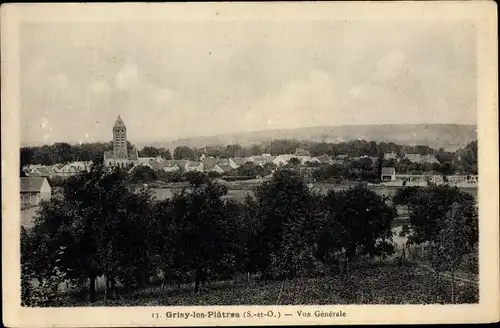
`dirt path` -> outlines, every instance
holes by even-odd
[[[391,230],[396,233],[394,237],[393,236],[393,241],[397,249],[400,250],[402,249],[407,241],[407,238],[403,237],[399,236],[400,231],[401,233],[402,227],[396,227]],[[454,279],[457,281],[475,285],[479,285],[479,282],[477,280],[473,280],[465,278],[455,275]],[[435,269],[434,271],[430,266],[424,264],[418,263],[417,262],[418,267],[422,268],[433,273],[436,273]],[[440,276],[450,280],[452,279],[451,274],[447,273],[440,273]],[[397,252],[393,257],[395,258],[401,256],[401,252]]]
[[[472,280],[465,278],[455,276],[454,278],[457,282],[458,281],[464,282],[470,284],[479,285],[479,282],[476,280]],[[424,264],[418,264],[418,267],[423,268],[433,273],[436,273],[436,271],[429,266]],[[451,274],[445,273],[440,273],[440,276],[448,279],[452,279],[452,278]]]

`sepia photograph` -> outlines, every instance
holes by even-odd
[[[214,320],[288,317],[337,320],[347,317],[349,305],[479,305],[485,301],[483,271],[498,279],[498,197],[498,161],[496,132],[497,104],[493,92],[479,87],[484,73],[496,74],[495,43],[486,61],[480,46],[486,29],[496,39],[496,32],[480,26],[480,14],[496,22],[495,8],[472,1],[480,11],[458,6],[465,18],[392,19],[363,19],[352,16],[354,5],[346,5],[346,16],[311,18],[312,3],[301,17],[300,10],[278,14],[279,8],[301,4],[274,3],[270,8],[282,19],[257,18],[266,8],[266,4],[247,4],[251,14],[244,15],[245,4],[175,4],[162,6],[180,14],[200,7],[198,13],[170,19],[140,19],[131,14],[134,5],[121,17],[103,9],[95,20],[87,18],[99,11],[81,4],[66,12],[74,18],[81,7],[84,19],[19,19],[16,26],[16,64],[2,70],[2,75],[16,71],[16,108],[2,105],[2,118],[15,110],[17,137],[9,141],[17,160],[9,162],[13,186],[10,207],[17,204],[18,221],[8,219],[19,253],[10,253],[16,267],[19,308],[37,310],[150,307],[146,321],[169,325],[168,319]],[[480,264],[487,232],[483,220],[489,220],[493,239],[488,267]],[[253,306],[269,307],[264,312],[253,310]],[[25,9],[34,16],[36,5]],[[286,312],[279,306],[295,306]],[[2,158],[5,135],[2,127]],[[491,300],[498,303],[498,291]]]

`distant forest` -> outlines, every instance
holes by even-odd
[[[477,171],[477,141],[472,141],[468,145],[453,152],[446,151],[442,148],[436,149],[423,145],[409,146],[392,143],[357,140],[337,143],[304,141],[289,139],[276,139],[271,141],[244,147],[238,144],[201,147],[203,148],[190,148],[186,146],[180,146],[174,149],[172,155],[169,149],[146,146],[139,151],[139,156],[146,157],[152,157],[161,156],[166,159],[183,159],[196,160],[203,154],[221,158],[254,156],[266,153],[273,155],[294,153],[298,147],[309,151],[311,156],[317,156],[325,154],[332,156],[345,155],[352,157],[370,156],[375,157],[382,157],[384,153],[393,152],[402,157],[407,153],[418,153],[423,155],[432,154],[443,164],[448,163],[460,168],[464,171],[473,172]],[[85,143],[73,145],[61,142],[49,145],[21,148],[21,166],[33,164],[51,165],[76,161],[91,161],[98,162],[102,161],[104,151],[112,150],[112,142],[104,143]],[[128,142],[129,150],[136,147]]]

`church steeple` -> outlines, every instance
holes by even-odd
[[[128,158],[127,145],[126,126],[119,115],[113,127],[113,149],[115,158]]]
[[[126,127],[123,121],[120,116],[120,114],[117,118],[116,122],[115,120],[114,128],[126,128]]]

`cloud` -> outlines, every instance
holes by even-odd
[[[354,85],[356,86],[352,86],[349,90],[349,93],[348,93],[350,97],[351,98],[355,99],[361,97],[365,92],[365,87],[362,85]]]
[[[90,90],[91,94],[96,95],[102,94],[110,92],[111,88],[108,84],[107,82],[101,80],[93,83],[89,86],[89,92]]]
[[[279,128],[294,127],[310,125],[321,125],[327,117],[332,112],[336,98],[335,83],[330,75],[320,70],[313,70],[305,79],[292,81],[284,85],[276,94],[272,94],[252,108],[252,112],[249,116],[253,118],[256,128],[265,126],[269,128]]]
[[[128,89],[132,87],[139,82],[139,74],[137,66],[132,64],[126,64],[120,69],[116,75],[115,80],[115,87],[120,90]]]
[[[165,88],[159,89],[157,90],[154,98],[157,105],[165,105],[167,104],[173,99],[174,93],[172,90],[166,87]]]
[[[257,22],[234,22],[206,24],[177,23],[173,24],[102,23],[98,26],[83,24],[32,24],[24,26],[20,41],[21,111],[22,141],[38,143],[44,139],[45,132],[39,125],[43,117],[52,125],[50,142],[84,140],[87,132],[91,141],[110,140],[112,125],[120,113],[130,129],[130,140],[160,140],[196,135],[209,135],[268,128],[290,128],[309,125],[363,124],[428,122],[475,123],[476,73],[475,30],[463,22],[446,22],[427,24],[384,22],[321,22],[310,24]]]
[[[385,55],[376,62],[377,76],[378,80],[391,78],[399,74],[401,74],[407,61],[406,57],[404,52],[398,50],[394,50]]]
[[[41,130],[43,133],[43,140],[46,142],[50,140],[51,136],[52,128],[47,118],[43,117],[39,126]]]

